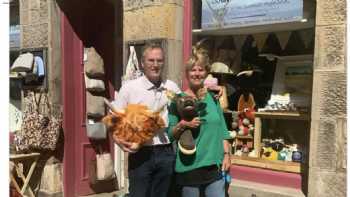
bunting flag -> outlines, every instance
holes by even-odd
[[[285,48],[282,53],[285,56],[300,55],[305,54],[306,50],[304,43],[302,40],[298,31],[293,31],[290,36]]]
[[[253,34],[254,39],[256,42],[256,43],[257,46],[259,53],[264,45],[266,39],[268,35],[267,33],[261,33],[257,34]]]
[[[291,34],[291,32],[289,31],[285,31],[283,32],[276,32],[277,37],[279,40],[280,45],[282,49],[283,50],[284,50],[286,46],[288,41]]]
[[[260,52],[259,56],[263,56],[267,57],[267,59],[272,61],[276,58],[281,55],[282,51],[279,41],[275,33],[269,33],[265,43],[261,51]]]
[[[314,39],[314,30],[312,28],[308,29],[300,30],[299,33],[301,38],[304,43],[304,44],[306,47],[307,49],[309,46],[311,42],[312,44],[312,39]]]
[[[244,41],[244,43],[241,50],[242,54],[241,52],[242,64],[243,64],[247,67],[251,67],[251,66],[256,64],[256,62],[258,55],[258,50],[256,46],[256,42],[253,36],[252,35],[248,35]]]
[[[248,35],[235,35],[233,36],[235,44],[237,50],[241,51],[241,49],[245,40],[247,36]]]

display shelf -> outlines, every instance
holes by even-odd
[[[301,171],[301,164],[296,162],[284,161],[278,161],[280,160],[274,161],[268,160],[260,158],[257,158],[245,156],[238,156],[232,155],[231,158],[231,163],[236,165],[240,165],[254,167],[279,171],[295,173],[300,173]]]
[[[268,112],[266,111],[262,112],[255,112],[255,117],[258,117],[268,119],[280,119],[297,120],[309,120],[310,118],[310,114],[306,113],[302,113],[295,111],[297,112],[291,112],[285,111],[287,112],[279,111],[275,111],[277,112],[271,111]]]
[[[255,116],[254,143],[254,148],[256,151],[258,156],[259,154],[260,156],[261,144],[261,135],[262,119],[280,119],[293,120],[306,121],[310,120],[310,114],[306,114],[297,112],[255,112]]]
[[[248,136],[250,135],[245,136],[241,135],[238,135],[234,138],[243,139],[253,139],[253,136]]]

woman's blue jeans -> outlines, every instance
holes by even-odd
[[[208,184],[207,184],[192,186],[183,186],[182,189],[182,197],[199,197],[202,192],[205,196],[206,197],[225,197],[225,183],[223,179],[220,179]]]

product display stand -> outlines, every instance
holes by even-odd
[[[32,190],[29,185],[30,180],[37,164],[40,154],[41,153],[31,153],[29,154],[11,154],[10,157],[10,161],[12,161],[14,165],[14,169],[11,173],[10,177],[13,184],[17,191],[23,195],[27,192],[29,196],[34,197],[36,197],[35,196]],[[19,165],[19,164],[23,164],[23,168],[25,164],[29,164],[30,161],[30,167],[28,172],[26,176],[24,172],[23,173]],[[15,178],[14,173],[15,172],[16,172],[18,176],[23,182],[22,186],[19,185]]]

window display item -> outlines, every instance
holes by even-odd
[[[125,74],[122,79],[122,81],[123,83],[130,80],[135,79],[143,75],[139,67],[139,65],[135,48],[134,46],[130,46],[129,49],[130,53],[127,65],[125,69]]]
[[[56,145],[59,137],[61,127],[62,119],[61,115],[56,116],[51,113],[51,105],[48,100],[47,93],[41,93],[38,95],[33,92],[29,92],[24,101],[25,109],[23,113],[22,127],[20,131],[16,132],[15,137],[15,143],[18,150],[25,152],[35,150],[47,150],[52,151],[56,149]],[[48,113],[44,114],[40,108],[40,106],[47,106]],[[42,96],[44,97],[43,101],[41,100]]]
[[[237,110],[240,112],[243,112],[246,108],[250,109],[254,109],[256,105],[255,102],[253,95],[250,93],[245,93],[247,94],[243,94],[239,97]]]
[[[37,63],[37,73],[38,77],[44,77],[45,75],[45,67],[43,59],[39,56],[35,56],[34,58],[35,62],[36,65]]]
[[[86,60],[84,64],[84,70],[87,76],[91,78],[103,78],[105,73],[104,68],[104,62],[102,58],[96,51],[94,47],[92,47],[86,49]]]
[[[276,161],[278,158],[278,152],[276,151],[271,147],[263,147],[263,149],[262,158],[265,159],[273,161]]]
[[[97,180],[109,180],[115,178],[115,174],[113,161],[112,157],[110,153],[98,153],[100,154],[96,154],[96,176]]]
[[[211,66],[211,68],[210,72],[217,73],[224,73],[229,74],[233,74],[236,73],[232,71],[229,67],[229,66],[221,62],[214,62]]]
[[[222,92],[222,94],[219,99],[219,102],[222,109],[225,110],[227,109],[229,105],[228,105],[227,90],[225,86],[221,86],[223,94]]]
[[[99,79],[95,79],[89,78],[85,73],[84,75],[85,80],[85,84],[86,90],[87,90],[91,92],[104,92],[105,90],[105,85],[103,80]]]
[[[205,86],[208,90],[213,91],[211,90],[215,91],[218,88],[218,79],[212,76],[214,75],[210,74],[209,74],[205,80],[204,83],[204,88]],[[215,93],[217,92],[215,92],[213,92]]]
[[[28,52],[20,55],[19,56],[14,62],[11,67],[11,71],[14,72],[28,72],[32,71],[34,60],[34,56],[33,54]]]
[[[238,135],[245,136],[252,136],[254,131],[254,109],[250,108],[246,108],[241,112],[239,112],[238,118],[239,116],[238,123]]]
[[[93,120],[89,120],[88,118],[86,126],[87,137],[91,138],[89,139],[99,140],[106,139],[107,135],[107,130],[105,125],[101,122],[94,122]]]
[[[95,95],[94,94],[89,92],[90,91],[86,91],[86,111],[87,117],[93,119],[97,119],[103,117],[105,114],[104,98],[103,96]]]

